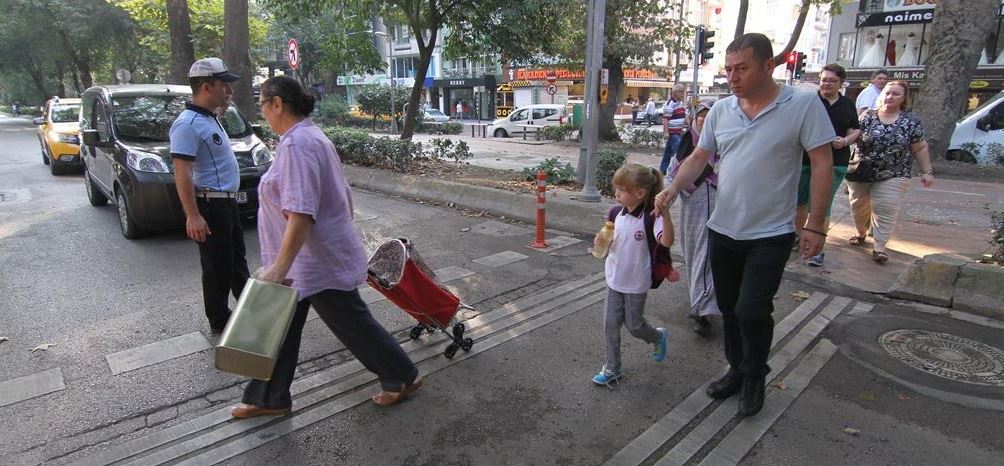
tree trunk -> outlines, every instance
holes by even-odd
[[[598,135],[601,140],[610,141],[620,141],[614,117],[616,112],[617,106],[620,102],[619,91],[624,82],[623,75],[623,61],[622,57],[605,56],[603,62],[603,67],[609,70],[608,90],[607,103],[599,105],[600,115]]]
[[[192,39],[189,10],[187,0],[167,0],[168,25],[170,34],[171,47],[170,64],[170,72],[167,77],[167,84],[188,84],[188,71],[195,60]]]
[[[967,99],[969,84],[975,72],[984,40],[996,26],[996,13],[1000,6],[999,0],[941,0],[936,7],[932,27],[934,40],[931,46],[926,67],[926,77],[922,83],[918,94],[913,98],[914,110],[921,118],[932,158],[943,159],[957,118]]]
[[[60,29],[56,31],[60,39],[64,48],[79,73],[80,78],[84,89],[90,88],[93,84],[93,79],[89,63],[86,57],[81,57],[73,47],[73,44],[70,40],[65,30]]]
[[[41,67],[41,65],[35,61],[30,52],[26,51],[23,54],[21,62],[24,68],[32,78],[32,81],[39,95],[43,99],[47,99],[49,95],[45,87],[45,74]]]
[[[233,101],[242,114],[247,118],[253,120],[257,118],[257,108],[252,91],[252,71],[249,52],[249,31],[248,0],[224,0],[224,29],[223,60],[229,70],[242,78],[233,84],[234,92]]]
[[[415,71],[414,82],[408,102],[407,108],[404,117],[404,125],[402,129],[400,138],[406,140],[411,140],[414,133],[416,121],[416,116],[419,109],[419,101],[421,97],[421,93],[435,47],[437,39],[437,35],[439,27],[439,21],[431,21],[429,25],[430,32],[426,41],[421,29],[412,27],[412,32],[416,39],[420,53],[420,60],[418,66]]]
[[[734,35],[734,40],[744,34],[746,19],[748,11],[749,4],[749,0],[741,0],[740,5],[736,28]]]
[[[786,63],[786,55],[793,50],[797,43],[804,25],[810,5],[810,0],[803,0],[795,26],[787,44],[781,52],[775,55],[774,59],[775,63],[775,66],[780,66]]]

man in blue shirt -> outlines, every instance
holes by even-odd
[[[217,334],[222,332],[230,316],[228,295],[239,296],[249,275],[239,209],[236,199],[239,187],[239,168],[226,131],[216,116],[228,107],[233,93],[231,83],[239,79],[238,75],[228,72],[221,59],[213,57],[196,61],[190,69],[189,78],[193,93],[191,101],[174,122],[170,132],[171,154],[175,171],[175,183],[186,217],[186,234],[197,243],[199,248],[205,311],[212,333]]]
[[[715,207],[708,222],[711,266],[717,301],[722,314],[725,352],[730,368],[726,375],[708,385],[707,393],[711,398],[722,399],[740,393],[739,415],[751,416],[759,412],[764,402],[765,378],[770,372],[767,362],[773,337],[772,299],[780,284],[794,239],[794,210],[803,150],[811,162],[811,209],[802,234],[799,249],[805,259],[820,253],[825,237],[823,219],[829,201],[833,175],[831,147],[835,134],[823,105],[815,94],[775,83],[771,76],[776,65],[770,40],[762,34],[750,33],[736,39],[727,47],[725,68],[733,95],[716,103],[707,115],[697,147],[680,167],[674,180],[656,199],[657,210],[665,215],[671,200],[698,177],[714,153],[718,153],[718,193]]]

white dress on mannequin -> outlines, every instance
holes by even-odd
[[[906,40],[905,50],[899,60],[898,64],[901,66],[913,66],[918,65],[916,51],[916,41],[914,35],[911,33]]]
[[[988,63],[986,48],[983,48],[981,51],[980,58],[978,62],[978,65],[987,65]]]
[[[997,56],[995,60],[994,64],[1000,65],[1004,65],[1004,49],[1002,49],[1000,53]]]
[[[865,68],[874,67],[882,67],[884,63],[885,51],[882,45],[883,41],[883,34],[878,34],[874,39],[871,46],[869,47],[859,63],[859,67]]]

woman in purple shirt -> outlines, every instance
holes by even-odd
[[[401,347],[372,316],[357,289],[366,280],[367,262],[362,241],[353,225],[351,192],[342,171],[340,160],[332,144],[307,116],[314,108],[314,98],[306,93],[298,81],[283,75],[266,80],[261,87],[260,108],[269,126],[281,136],[274,162],[259,184],[258,230],[263,270],[257,278],[278,283],[291,283],[301,297],[270,381],[253,380],[247,385],[241,404],[231,409],[232,416],[238,418],[287,414],[292,404],[290,389],[297,363],[302,331],[310,306],[352,354],[380,380],[382,391],[371,398],[378,406],[392,406],[423,385],[418,370]]]

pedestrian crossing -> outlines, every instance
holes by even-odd
[[[784,393],[769,389],[763,415],[737,423],[735,400],[716,402],[706,397],[701,387],[607,461],[610,465],[661,464],[732,464],[742,458],[793,401],[833,353],[832,344],[818,337],[831,321],[848,309],[851,314],[869,312],[871,305],[823,293],[814,293],[776,326],[774,353],[769,363],[774,370],[769,377],[789,387]],[[361,389],[374,383],[376,378],[353,359],[298,378],[293,384],[294,410],[289,416],[233,421],[228,412],[229,405],[159,430],[155,429],[141,437],[76,460],[73,464],[213,464],[230,459],[367,402],[370,394]],[[469,355],[475,355],[602,302],[606,290],[602,272],[523,297],[465,320],[468,335],[477,341]],[[209,341],[198,331],[106,355],[108,370],[114,376],[211,349]],[[29,376],[0,383],[0,407],[66,389],[60,367]],[[466,360],[463,352],[453,361],[440,356],[446,337],[434,333],[402,345],[423,374],[431,374]],[[527,260],[530,256],[512,250],[471,260],[485,271]],[[435,270],[442,281],[449,282],[478,274],[460,265]],[[364,297],[369,304],[382,301],[384,296],[367,288]],[[566,246],[580,242],[573,238],[548,241]]]

